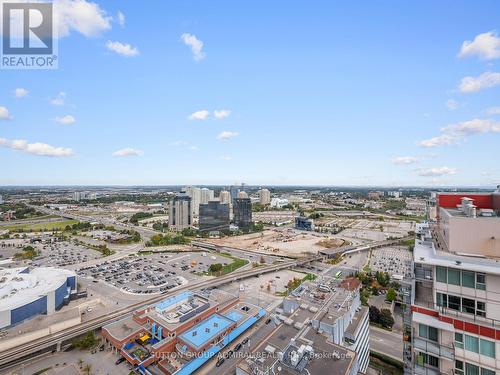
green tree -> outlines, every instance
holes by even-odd
[[[391,288],[388,289],[386,296],[386,300],[391,302],[395,300],[397,296],[397,294],[395,290]]]
[[[370,295],[370,291],[367,289],[362,289],[360,295],[360,300],[363,306],[368,306],[368,300]]]
[[[381,272],[377,271],[375,276],[377,280],[377,281],[382,287],[386,287],[389,283],[390,281],[390,277],[388,273],[386,272]]]
[[[216,263],[211,265],[210,264],[209,271],[213,273],[219,272],[221,271],[223,267],[221,263]]]
[[[377,323],[379,323],[380,319],[380,310],[375,306],[369,306],[369,318],[370,322]]]
[[[382,309],[380,312],[380,319],[379,321],[382,326],[386,328],[391,329],[394,324],[394,319],[389,309]]]

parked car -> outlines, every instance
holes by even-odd
[[[219,358],[217,362],[216,363],[216,367],[219,367],[224,363],[225,359],[223,358]]]
[[[116,359],[115,365],[118,365],[125,361],[125,358],[124,357],[120,357],[117,361]]]

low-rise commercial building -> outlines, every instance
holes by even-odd
[[[314,231],[314,223],[313,219],[310,219],[306,217],[300,216],[296,217],[295,218],[295,229],[302,230],[310,231]]]
[[[136,311],[132,316],[104,326],[102,332],[106,343],[119,353],[137,370],[144,374],[189,375],[195,371],[233,341],[265,315],[265,310],[253,305],[241,302],[238,297],[219,290],[213,290],[207,294],[195,293],[189,291],[181,292],[158,303]]]

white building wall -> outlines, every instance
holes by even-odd
[[[47,295],[47,314],[51,314],[55,312],[55,290],[48,292]]]
[[[2,328],[7,327],[11,325],[11,314],[10,310],[2,310],[4,311],[0,311],[0,328]]]

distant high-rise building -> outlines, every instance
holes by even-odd
[[[73,200],[78,202],[82,199],[81,192],[75,191],[73,194]]]
[[[207,231],[215,231],[228,232],[230,224],[230,209],[228,203],[221,203],[218,199],[210,200],[207,204],[200,204],[199,227],[200,231],[204,232]]]
[[[260,190],[259,191],[259,200],[261,205],[266,206],[264,205],[269,205],[271,202],[271,195],[269,190],[267,189],[262,189]]]
[[[248,194],[244,191],[240,191],[237,195],[237,198],[248,198]]]
[[[368,198],[371,199],[380,199],[380,198],[383,194],[382,195],[380,191],[372,191],[368,192]]]
[[[229,189],[230,194],[231,198],[231,200],[234,200],[237,196],[240,191],[240,188],[236,186],[231,186]]]
[[[4,203],[2,195],[0,195],[0,204],[3,204]]]
[[[181,231],[186,228],[189,228],[192,224],[192,218],[191,199],[186,192],[183,191],[179,194],[170,201],[169,214],[169,228],[174,230]]]
[[[201,189],[197,187],[190,186],[185,188],[186,193],[191,197],[191,205],[192,215],[194,216],[198,216],[199,214],[199,206],[201,202]]]
[[[245,192],[239,192],[237,198],[233,202],[233,213],[234,215],[233,220],[236,225],[240,228],[247,228],[251,226],[252,220],[252,207],[251,200]]]
[[[229,191],[226,191],[224,190],[220,192],[219,197],[220,203],[225,204],[227,204],[231,203],[231,195]]]
[[[201,191],[201,195],[200,204],[207,204],[210,200],[214,199],[214,191],[207,188],[202,188]]]

